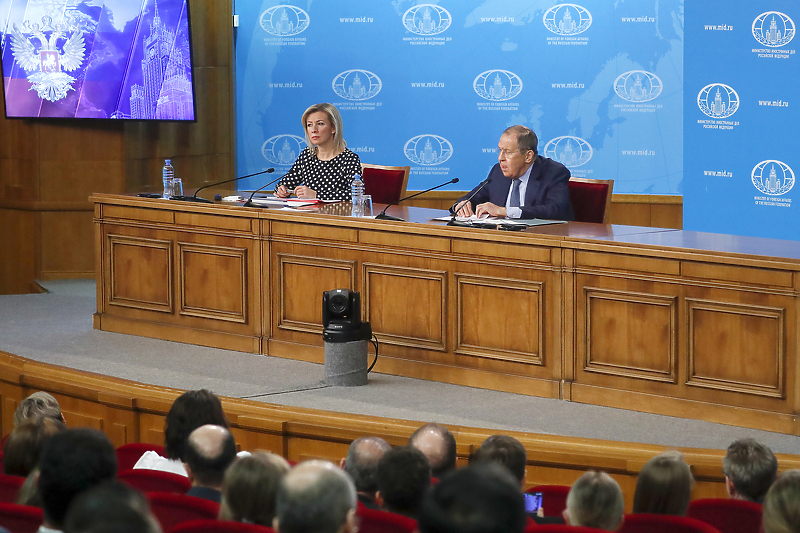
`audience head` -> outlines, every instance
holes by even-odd
[[[780,475],[769,489],[765,496],[762,510],[763,514],[763,533],[800,533],[800,470],[790,470]]]
[[[51,418],[61,422],[65,422],[57,400],[47,392],[41,391],[32,394],[20,402],[15,411],[14,418],[14,426],[16,427],[26,419],[38,417]]]
[[[767,447],[750,438],[746,438],[735,441],[728,446],[723,462],[723,473],[726,478],[726,487],[730,496],[734,498],[748,500],[758,503],[762,503],[767,491],[774,481],[777,474],[778,464],[774,453]]]
[[[236,445],[233,437],[229,430],[221,426],[209,424],[195,429],[188,437],[184,452],[185,462],[189,476],[194,485],[216,489],[220,489],[222,484],[225,472],[236,457]]]
[[[276,454],[259,451],[247,456],[237,458],[226,471],[222,485],[222,496],[219,517],[222,520],[245,522],[271,527],[275,514],[275,503],[277,491],[281,480],[290,470],[288,462]]]
[[[665,452],[649,460],[642,469],[638,477],[633,504],[633,513],[643,513],[685,516],[690,502],[693,479],[689,466],[683,461],[682,456],[679,452]]]
[[[386,452],[379,461],[377,467],[377,476],[378,492],[375,500],[388,511],[416,518],[418,509],[423,497],[431,482],[431,471],[426,456],[417,449],[410,446],[405,446],[394,448]]]
[[[357,502],[355,488],[349,477],[340,469],[325,461],[308,461],[296,466],[281,480],[276,501],[276,516],[273,525],[277,533],[304,533],[312,531],[316,533],[355,533],[356,525],[355,511]]]
[[[436,423],[428,423],[417,429],[411,436],[408,444],[420,450],[427,458],[431,468],[432,476],[439,478],[456,469],[456,442],[452,434],[446,427]]]
[[[11,433],[6,441],[3,452],[3,473],[18,476],[27,477],[36,466],[43,446],[51,436],[66,428],[62,421],[51,418],[35,417],[23,420]]]
[[[624,501],[622,492],[616,481],[607,474],[603,472],[588,471],[575,482],[569,492],[567,500],[567,508],[564,514],[565,521],[570,525],[589,527],[610,531],[616,531],[622,524],[624,513]]]
[[[362,493],[374,498],[375,493],[378,489],[377,480],[377,470],[379,459],[392,448],[386,441],[378,437],[362,437],[352,442],[344,463],[344,471],[349,475],[353,482],[357,492]]]
[[[117,465],[115,449],[109,440],[101,431],[85,428],[66,429],[52,436],[42,450],[39,465],[40,470],[38,487],[43,506],[45,522],[49,527],[60,529],[70,503],[79,494],[104,481],[113,479],[117,472]]]
[[[501,465],[489,463],[478,463],[458,470],[446,476],[429,491],[423,500],[418,517],[419,533],[521,533],[525,528],[527,520],[524,504],[524,498],[517,480]]]
[[[523,445],[517,440],[512,437],[504,435],[493,435],[485,440],[472,457],[472,462],[477,463],[493,462],[505,466],[517,480],[521,487],[524,484],[526,471],[527,453]]]
[[[184,450],[189,434],[201,425],[212,424],[229,428],[229,423],[223,411],[221,402],[215,394],[204,389],[188,391],[177,398],[172,405],[166,417],[164,429],[165,439],[165,453],[168,458],[184,461]]]
[[[64,523],[64,533],[147,533],[161,533],[161,527],[149,508],[147,501],[143,495],[125,484],[117,481],[106,481],[77,496],[69,508]]]

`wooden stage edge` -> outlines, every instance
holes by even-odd
[[[58,398],[69,427],[91,427],[105,432],[116,447],[133,441],[163,444],[163,427],[165,416],[175,398],[184,391],[155,386],[39,362],[0,351],[0,418],[4,435],[13,429],[13,415],[19,401],[35,391],[44,390]],[[351,440],[366,435],[380,436],[392,445],[404,445],[413,431],[423,422],[291,407],[223,396],[223,405],[239,447],[248,450],[265,449],[279,454],[290,460],[326,459],[336,463],[345,456]],[[522,442],[528,453],[527,484],[571,484],[585,471],[590,469],[607,471],[619,482],[626,497],[626,508],[630,511],[637,475],[646,461],[666,448],[661,446],[520,432],[506,432]],[[725,497],[724,477],[721,471],[723,450],[680,448],[696,479],[693,498]],[[463,466],[485,438],[497,432],[486,429],[462,426],[449,426],[457,441],[458,463]],[[781,470],[800,468],[800,456],[792,454],[777,454]]]

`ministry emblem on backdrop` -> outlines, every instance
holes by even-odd
[[[14,23],[11,27],[11,45],[13,57],[19,66],[26,72],[28,81],[32,84],[31,89],[36,91],[39,98],[53,102],[59,101],[67,96],[68,91],[74,90],[73,82],[77,79],[66,73],[78,70],[83,63],[85,55],[85,45],[81,28],[53,22],[49,15],[41,18],[42,26],[27,20],[23,22],[24,35]]]
[[[722,119],[732,116],[738,110],[739,104],[739,97],[737,92],[731,87],[727,85],[719,83],[713,83],[706,86],[698,93],[697,102],[698,106],[703,113],[711,118]]]
[[[593,150],[590,144],[585,140],[581,138],[572,136],[561,136],[551,140],[544,146],[544,156],[557,161],[570,168],[584,165],[592,158]]]
[[[795,176],[793,170],[783,162],[775,160],[767,160],[759,163],[752,170],[751,177],[753,185],[763,194],[776,196],[786,194],[792,189],[795,182]]]
[[[261,148],[262,154],[266,160],[275,165],[290,166],[294,163],[298,155],[307,145],[305,138],[295,135],[286,134],[271,137],[264,142]]]
[[[296,35],[301,33],[307,29],[310,23],[310,18],[307,12],[298,7],[290,5],[279,5],[268,9],[262,13],[259,19],[260,25],[266,32],[279,37],[287,37]]]
[[[517,75],[512,72],[504,70],[490,70],[482,73],[476,77],[473,83],[473,88],[478,95],[487,100],[498,101],[503,101],[512,99],[519,95],[523,86],[522,81]]]
[[[370,99],[378,94],[382,87],[382,83],[379,77],[374,73],[364,70],[354,70],[343,71],[335,77],[332,83],[332,88],[337,95],[344,99],[357,101]]]
[[[446,139],[440,136],[431,134],[422,134],[414,137],[408,140],[404,147],[404,153],[409,160],[416,164],[429,166],[434,165],[438,165],[447,161],[451,156],[453,152],[453,148],[450,142]]]
[[[440,6],[431,4],[421,4],[412,7],[405,12],[402,18],[403,24],[408,31],[415,34],[423,36],[437,35],[447,30],[452,21],[452,17],[446,9]]]
[[[544,15],[543,20],[545,27],[554,34],[566,36],[576,35],[584,32],[592,25],[592,17],[589,11],[581,6],[574,4],[559,4],[547,10]]]
[[[614,82],[614,89],[617,95],[624,100],[637,103],[650,101],[656,98],[661,94],[663,87],[661,79],[653,73],[641,70],[635,70],[626,72],[618,76]]]
[[[753,22],[752,27],[752,32],[755,39],[762,45],[774,48],[785,46],[794,38],[796,29],[793,20],[787,15],[783,13],[775,11],[771,11],[760,14]]]

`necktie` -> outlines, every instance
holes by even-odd
[[[509,204],[510,207],[520,207],[520,180],[515,178],[512,182],[512,189]]]

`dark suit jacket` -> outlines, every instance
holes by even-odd
[[[530,219],[534,218],[556,220],[574,220],[574,215],[569,196],[568,183],[570,176],[569,170],[562,164],[551,159],[538,156],[533,164],[521,208],[522,212],[521,219]],[[489,175],[489,182],[472,198],[471,202],[473,209],[479,204],[489,202],[499,206],[505,207],[512,180],[504,176],[499,164],[495,164]],[[467,199],[477,188],[462,197],[459,201]]]

